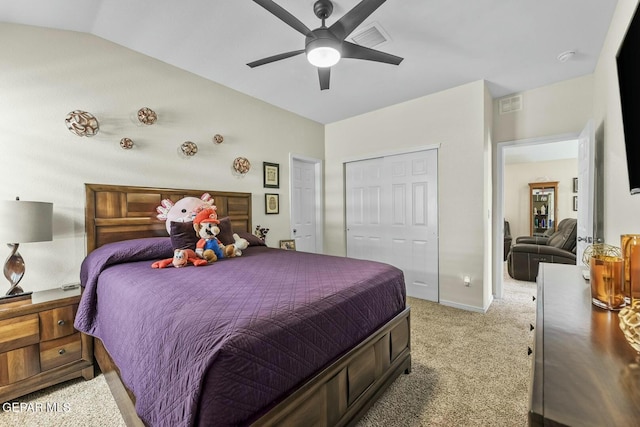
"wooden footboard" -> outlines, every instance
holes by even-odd
[[[411,368],[410,345],[410,307],[406,309],[365,339],[357,346],[306,383],[256,421],[253,426],[307,426],[311,425],[324,426],[340,426],[354,424],[361,417],[392,382],[402,373],[409,373]],[[94,348],[95,356],[125,421],[128,426],[145,426],[135,412],[133,394],[124,386],[120,378],[118,369],[99,339],[96,338]]]

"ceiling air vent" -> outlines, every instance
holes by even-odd
[[[382,28],[379,23],[375,22],[374,23],[364,28],[351,36],[350,39],[353,43],[369,48],[380,45],[388,41],[389,37],[386,33]]]
[[[520,95],[511,96],[499,99],[499,114],[506,114],[511,113],[522,110],[523,106],[522,94],[518,94]]]

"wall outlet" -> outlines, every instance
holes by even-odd
[[[463,280],[464,284],[466,287],[470,287],[470,277],[468,276],[464,276]]]

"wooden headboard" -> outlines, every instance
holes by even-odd
[[[209,193],[213,198],[219,218],[229,216],[234,230],[244,230],[251,233],[251,193],[225,192],[206,190],[173,189],[95,184],[85,184],[86,197],[85,226],[87,238],[87,254],[106,243],[138,238],[164,236],[168,236],[165,226],[165,222],[157,219],[156,207],[160,205],[162,199],[170,199],[175,202],[186,196],[200,197],[204,193]]]

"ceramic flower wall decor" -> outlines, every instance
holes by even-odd
[[[196,155],[198,151],[198,147],[196,143],[189,141],[185,141],[187,142],[182,143],[180,147],[180,152],[183,156],[187,157],[191,157]]]
[[[144,108],[139,109],[137,115],[140,122],[146,125],[153,125],[157,120],[157,113],[151,109],[147,107],[142,107]]]
[[[79,110],[75,110],[66,115],[65,122],[69,130],[76,135],[81,137],[85,136],[90,137],[96,135],[99,130],[99,123],[95,116],[85,111]]]
[[[249,161],[249,160],[244,157],[238,157],[234,160],[233,164],[233,168],[238,174],[243,175],[250,171],[251,165]]]
[[[124,150],[132,149],[134,145],[134,142],[129,138],[125,137],[120,140],[120,144],[121,148],[126,149]]]

